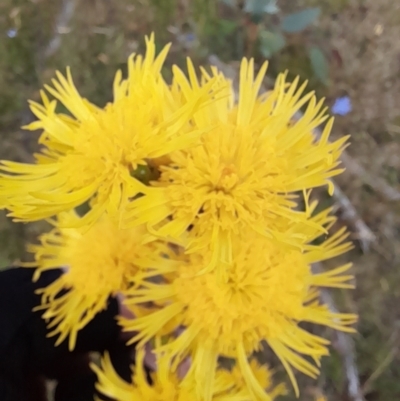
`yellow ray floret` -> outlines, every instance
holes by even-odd
[[[350,266],[339,267],[328,273],[313,274],[310,263],[321,259],[318,254],[333,256],[349,249],[341,244],[346,236],[343,232],[334,247],[330,242],[317,246],[305,254],[296,249],[289,250],[262,236],[247,234],[247,241],[234,240],[232,263],[223,267],[227,273],[227,280],[220,281],[214,272],[199,274],[207,263],[207,254],[189,254],[187,261],[178,261],[176,273],[168,276],[171,282],[156,284],[143,282],[141,288],[128,297],[127,304],[134,308],[144,302],[156,300],[160,308],[131,321],[120,319],[126,330],[139,332],[132,341],[140,340],[144,344],[172,323],[187,328],[175,341],[160,348],[178,361],[190,354],[193,364],[188,377],[192,376],[206,400],[210,400],[213,384],[210,377],[216,368],[218,355],[235,358],[250,391],[255,397],[268,399],[249,368],[248,359],[253,352],[260,349],[262,342],[268,343],[285,367],[298,393],[292,367],[312,377],[316,377],[319,373],[318,364],[321,357],[328,354],[327,341],[300,328],[299,323],[303,321],[324,325],[335,329],[352,332],[351,326],[356,320],[356,316],[351,314],[334,313],[318,300],[318,287],[352,287],[348,282],[351,276],[343,275]],[[311,363],[310,357],[317,365]]]
[[[105,308],[109,297],[117,295],[119,291],[139,284],[141,280],[147,276],[153,267],[157,267],[157,271],[167,272],[173,268],[173,262],[165,257],[170,251],[168,246],[158,241],[141,245],[145,231],[143,227],[125,230],[120,230],[115,222],[109,218],[104,217],[97,222],[88,230],[82,230],[70,228],[61,228],[60,225],[79,225],[79,218],[73,211],[60,216],[52,231],[41,236],[39,245],[31,245],[29,249],[34,255],[36,261],[30,265],[36,268],[33,280],[37,280],[42,272],[64,266],[66,272],[48,286],[37,291],[41,294],[41,306],[37,309],[45,309],[43,316],[49,322],[48,327],[53,329],[50,335],[59,335],[56,344],[60,343],[69,336],[69,349],[74,348],[78,331],[91,321],[94,315]]]
[[[112,365],[110,358],[107,353],[102,359],[101,366],[92,365],[92,369],[96,372],[98,380],[96,387],[100,393],[117,401],[133,401],[137,400],[152,401],[201,401],[205,399],[196,394],[193,383],[182,385],[176,373],[172,373],[169,359],[164,357],[157,358],[157,371],[153,372],[151,376],[153,382],[152,386],[147,382],[146,373],[143,367],[143,350],[138,350],[136,364],[132,376],[132,383],[127,383],[119,377]],[[239,373],[236,368],[231,372],[220,369],[216,373],[215,383],[211,400],[216,401],[257,401],[247,390]],[[280,395],[285,394],[285,387],[282,383],[274,387],[272,383],[272,372],[265,366],[261,366],[255,362],[250,365],[260,383],[268,392],[271,401]]]
[[[307,222],[307,216],[296,210],[298,203],[294,195],[296,191],[303,191],[329,184],[330,178],[340,173],[339,158],[348,138],[343,138],[333,142],[328,142],[333,120],[328,118],[322,101],[317,102],[313,93],[304,94],[305,84],[299,86],[299,79],[288,85],[285,74],[279,75],[274,89],[263,96],[258,94],[266,71],[265,64],[255,78],[253,62],[243,59],[240,72],[240,89],[237,105],[233,100],[233,91],[205,107],[194,117],[195,127],[205,131],[195,146],[171,153],[169,164],[160,167],[161,176],[144,197],[137,199],[128,207],[127,220],[129,225],[145,223],[159,236],[180,237],[190,227],[187,245],[187,252],[211,250],[212,259],[207,269],[212,269],[218,261],[230,263],[232,256],[232,239],[245,229],[250,229],[267,237],[299,247],[303,245],[301,233],[283,233],[280,226],[282,220]],[[193,68],[189,68],[190,84],[182,85],[184,96],[189,97],[193,90],[201,88],[201,84],[197,82]],[[316,139],[312,130],[326,121],[321,138]],[[294,114],[304,106],[305,110],[304,116],[297,122],[292,121]],[[221,74],[214,70],[212,77],[218,77],[222,85]],[[212,78],[204,73],[204,83]],[[320,226],[320,233],[324,231]]]
[[[65,78],[60,72],[47,90],[56,100],[51,100],[42,92],[43,105],[31,101],[31,108],[38,120],[25,128],[32,130],[42,130],[40,142],[44,147],[40,154],[36,155],[37,163],[30,164],[2,161],[0,168],[0,207],[8,209],[16,220],[31,221],[49,217],[92,200],[92,209],[82,224],[93,223],[104,211],[118,216],[124,209],[128,200],[143,192],[146,188],[135,175],[139,166],[146,166],[148,159],[159,158],[173,151],[187,148],[198,138],[200,131],[192,122],[193,116],[201,107],[212,99],[211,82],[201,88],[194,88],[189,99],[179,96],[180,85],[186,85],[181,76],[176,74],[174,91],[164,81],[160,72],[169,47],[168,45],[156,56],[154,37],[146,38],[147,50],[145,56],[133,55],[128,59],[128,78],[123,80],[120,70],[116,75],[114,83],[114,100],[103,108],[98,108],[82,98],[75,87],[69,69]],[[56,111],[58,101],[69,111],[71,116],[62,115]]]

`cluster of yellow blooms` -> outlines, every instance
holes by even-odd
[[[154,38],[146,38],[146,55],[129,57],[127,79],[118,71],[113,88],[113,101],[101,109],[80,96],[73,83],[69,69],[65,78],[60,73],[46,89],[54,99],[41,92],[42,104],[31,102],[31,108],[37,119],[27,129],[43,131],[39,141],[43,148],[33,164],[2,161],[0,169],[0,204],[17,221],[50,220],[55,227],[30,248],[35,257],[36,278],[45,270],[68,265],[65,273],[56,282],[41,290],[45,318],[60,342],[68,338],[70,349],[74,348],[77,334],[107,303],[107,298],[120,294],[136,318],[118,320],[124,330],[136,333],[130,341],[138,343],[138,362],[133,374],[133,384],[128,384],[117,376],[106,354],[97,370],[101,392],[119,400],[268,401],[285,392],[285,386],[271,384],[272,372],[252,359],[254,352],[268,346],[283,363],[297,394],[298,390],[293,368],[312,377],[318,376],[321,357],[328,354],[328,341],[299,327],[301,322],[309,322],[351,332],[356,315],[331,312],[319,299],[320,287],[352,288],[348,264],[319,274],[312,272],[312,264],[337,256],[352,248],[343,229],[328,237],[328,231],[335,221],[330,210],[317,211],[315,202],[309,201],[312,188],[328,185],[332,191],[330,178],[340,173],[339,158],[348,138],[328,142],[333,120],[327,116],[323,101],[317,102],[313,93],[304,94],[306,84],[286,82],[286,74],[278,75],[274,89],[264,94],[259,93],[266,71],[265,64],[255,76],[253,61],[244,59],[241,64],[239,90],[237,100],[231,82],[215,68],[200,71],[200,79],[189,59],[187,75],[174,66],[172,84],[164,82],[161,71],[169,46],[156,55]],[[154,374],[152,387],[146,381],[142,364],[144,346],[150,342],[157,356],[158,369]],[[183,378],[176,374],[179,363],[187,357],[191,360],[190,369]],[[221,356],[234,359],[234,370],[226,370],[218,363]],[[313,129],[325,122],[321,138],[314,138]],[[81,217],[74,209],[84,203],[90,210]],[[302,107],[306,109],[302,118],[295,123],[292,116]],[[71,115],[57,113],[57,101],[65,106]]]

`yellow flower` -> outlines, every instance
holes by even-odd
[[[144,197],[134,200],[128,208],[127,217],[128,226],[146,223],[154,234],[164,237],[180,238],[190,228],[186,244],[188,252],[212,250],[212,260],[205,270],[211,270],[219,261],[231,263],[233,251],[233,237],[248,229],[270,238],[302,248],[304,244],[302,232],[288,233],[282,231],[281,220],[307,222],[308,216],[296,210],[297,203],[295,193],[328,184],[331,177],[340,173],[338,160],[347,139],[343,138],[331,143],[327,141],[333,121],[326,116],[323,101],[317,102],[313,93],[303,96],[305,84],[299,87],[297,78],[292,84],[285,83],[285,73],[278,76],[274,90],[264,95],[258,95],[266,70],[266,64],[254,79],[253,62],[243,59],[240,72],[240,90],[237,106],[233,100],[233,88],[227,96],[222,96],[202,109],[194,118],[196,128],[206,132],[194,146],[174,152],[170,155],[170,163],[160,167],[161,177],[146,193]],[[189,66],[190,85],[181,86],[187,98],[193,90],[201,87],[196,79],[193,67]],[[312,130],[327,120],[327,123],[319,140],[314,137]],[[305,114],[298,122],[292,123],[293,114],[307,104]],[[227,80],[221,78],[221,74],[214,70],[213,75],[222,86],[228,86]],[[203,82],[212,78],[204,73]]]
[[[61,214],[54,229],[48,233],[41,235],[41,245],[30,245],[29,250],[35,255],[35,262],[30,266],[37,267],[33,280],[37,280],[42,272],[64,266],[66,271],[55,281],[45,288],[39,290],[42,299],[40,309],[45,309],[43,317],[50,320],[48,327],[54,329],[49,335],[58,335],[57,345],[69,336],[69,349],[74,348],[78,331],[91,321],[94,315],[106,307],[109,296],[115,296],[122,290],[134,287],[150,274],[148,270],[157,265],[157,271],[170,271],[173,266],[173,262],[165,257],[170,251],[168,247],[159,241],[141,245],[145,231],[143,227],[126,230],[118,229],[117,224],[109,218],[102,218],[88,230],[83,230],[61,227],[79,225],[80,218],[73,212]]]
[[[146,188],[135,175],[139,166],[147,166],[147,159],[157,159],[171,152],[189,147],[198,137],[200,132],[191,121],[196,112],[211,99],[211,80],[205,87],[192,89],[190,100],[176,94],[180,85],[187,85],[182,80],[183,75],[174,70],[174,91],[165,83],[160,72],[169,47],[168,45],[156,57],[154,37],[146,38],[147,51],[145,56],[133,55],[128,59],[128,77],[123,81],[121,71],[116,73],[113,90],[114,100],[103,108],[99,108],[82,98],[75,87],[69,69],[66,77],[58,73],[52,87],[46,86],[47,91],[57,100],[50,101],[46,94],[42,92],[43,105],[31,101],[31,109],[38,119],[26,128],[32,130],[43,130],[40,142],[44,147],[35,164],[29,164],[3,161],[0,167],[0,206],[11,211],[10,215],[18,220],[29,221],[50,217],[60,212],[69,210],[91,199],[92,208],[81,224],[91,224],[104,212],[119,216],[130,199],[143,192]],[[57,101],[64,105],[72,116],[56,113]]]
[[[132,384],[128,383],[121,379],[113,368],[112,363],[107,353],[102,359],[100,368],[92,363],[92,369],[96,372],[98,380],[96,387],[99,392],[117,401],[132,401],[136,400],[151,401],[204,401],[203,397],[196,393],[193,383],[183,385],[176,374],[172,372],[169,359],[161,356],[157,361],[157,370],[152,373],[152,386],[147,382],[146,375],[143,367],[144,351],[141,349],[137,351],[136,364],[132,376]],[[211,399],[214,401],[251,401],[255,400],[242,384],[241,378],[236,371],[230,372],[220,369],[216,373],[215,383]],[[285,389],[283,383],[272,388],[272,373],[267,367],[253,364],[251,368],[255,368],[260,379],[260,384],[266,388],[271,388],[270,399],[271,401],[280,395],[285,394]]]
[[[274,372],[267,366],[259,363],[254,359],[252,359],[249,364],[251,370],[255,378],[262,388],[266,390],[271,400],[273,400],[279,396],[287,394],[287,389],[284,383],[280,383],[275,386],[273,384],[273,376]],[[239,367],[235,365],[231,372],[227,373],[227,379],[232,381],[233,384],[237,389],[244,390],[248,389],[244,380]]]
[[[200,274],[208,262],[208,255],[198,253],[189,255],[187,262],[178,261],[175,277],[169,282],[156,285],[143,282],[142,287],[127,297],[126,303],[132,306],[156,299],[161,307],[157,310],[132,321],[121,319],[120,323],[126,330],[139,332],[133,341],[147,342],[172,322],[178,327],[182,326],[187,329],[173,342],[160,348],[178,361],[188,355],[192,357],[194,379],[208,401],[213,387],[211,377],[216,368],[218,355],[235,358],[248,387],[254,397],[267,399],[263,389],[256,381],[247,360],[254,351],[259,350],[264,341],[272,348],[286,369],[298,394],[298,389],[292,367],[312,377],[317,377],[319,369],[304,357],[311,357],[318,366],[321,357],[328,354],[328,341],[310,333],[299,326],[299,322],[309,322],[327,326],[339,330],[352,332],[350,325],[356,321],[356,316],[351,314],[334,313],[318,301],[318,287],[352,288],[348,282],[351,276],[342,274],[349,269],[350,265],[341,266],[326,273],[312,274],[310,263],[336,256],[352,246],[343,242],[347,234],[339,232],[324,243],[304,253],[297,249],[289,250],[264,237],[246,232],[244,237],[247,241],[233,239],[233,263],[222,267],[227,273],[227,279],[222,282],[214,272]],[[326,220],[324,211],[311,220],[315,222]]]
[[[188,400],[191,398],[191,394],[185,391],[179,392],[179,380],[177,376],[170,373],[168,360],[164,358],[164,360],[158,360],[157,369],[153,376],[154,384],[150,385],[147,380],[146,373],[144,369],[144,350],[137,350],[135,368],[132,376],[132,385],[121,379],[113,368],[109,355],[106,353],[101,362],[101,368],[92,364],[92,369],[97,373],[98,381],[96,387],[99,392],[118,401],[131,401],[135,400],[158,401],[164,400],[169,401],[181,399]],[[185,398],[179,398],[180,393]]]

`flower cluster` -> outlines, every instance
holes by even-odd
[[[323,272],[313,272],[312,264],[340,255],[351,248],[345,229],[331,232],[335,220],[330,209],[321,210],[309,199],[313,188],[327,186],[332,191],[331,178],[341,172],[339,158],[348,138],[328,141],[333,122],[323,105],[298,79],[288,83],[286,74],[279,74],[273,89],[260,95],[267,64],[255,76],[253,60],[244,59],[241,64],[238,95],[231,82],[217,69],[196,71],[189,59],[186,73],[174,66],[172,70],[172,82],[167,84],[160,73],[169,47],[156,54],[154,38],[146,38],[146,56],[134,55],[129,58],[126,79],[119,71],[115,77],[112,102],[101,109],[80,96],[68,70],[66,77],[60,74],[46,90],[52,98],[42,91],[42,104],[32,102],[31,109],[38,119],[26,128],[42,131],[39,142],[43,146],[33,165],[2,160],[0,167],[0,205],[18,222],[50,219],[54,229],[40,237],[40,244],[29,246],[36,260],[30,266],[36,268],[35,279],[45,270],[65,266],[65,272],[56,282],[41,290],[43,315],[59,343],[68,338],[70,350],[74,348],[77,334],[107,303],[108,297],[122,295],[126,306],[136,319],[120,318],[119,322],[124,330],[135,333],[130,341],[139,342],[138,359],[131,385],[118,378],[107,355],[96,369],[100,391],[121,401],[136,399],[153,400],[272,400],[285,391],[282,384],[273,386],[269,369],[254,360],[254,353],[268,347],[277,355],[286,370],[298,395],[294,369],[312,377],[318,377],[320,360],[327,353],[329,341],[307,331],[301,323],[306,322],[350,332],[357,316],[332,311],[319,299],[322,287],[352,288],[348,264]],[[151,386],[146,380],[142,365],[144,348],[150,342],[159,364]],[[190,357],[190,369],[183,378],[177,374],[178,364]],[[220,357],[231,358],[235,367],[230,371],[221,366]],[[84,204],[90,211],[80,216],[75,209]],[[325,124],[319,139],[314,136],[314,128]],[[294,122],[293,117],[299,109],[305,109],[302,118]],[[69,111],[69,115],[57,112],[59,102]]]
[[[180,401],[186,401],[196,399],[202,399],[194,397],[194,383],[188,383],[184,386],[181,385],[178,375],[171,371],[169,362],[167,358],[162,357],[157,360],[158,369],[151,375],[152,385],[148,383],[145,370],[143,368],[144,352],[140,349],[137,354],[137,364],[135,369],[132,373],[132,385],[121,379],[115,371],[109,356],[106,354],[102,360],[100,368],[93,364],[93,370],[97,373],[98,379],[97,389],[102,393],[107,396],[120,401],[145,400],[169,401],[173,400]],[[236,368],[231,371],[220,369],[216,372],[215,384],[212,390],[212,399],[216,401],[232,400],[243,401],[248,401],[252,399],[251,395]],[[251,364],[251,368],[259,385],[268,390],[271,401],[280,395],[286,394],[286,389],[284,385],[280,384],[274,387],[272,383],[272,372],[266,365],[259,365],[254,359]]]

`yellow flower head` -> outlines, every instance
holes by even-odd
[[[92,364],[92,369],[97,373],[98,381],[96,387],[99,392],[118,401],[131,401],[135,400],[158,401],[189,401],[192,397],[189,391],[179,389],[179,379],[176,374],[172,374],[169,368],[169,360],[165,358],[159,358],[157,362],[157,369],[153,375],[153,385],[148,384],[146,373],[144,367],[144,350],[142,349],[136,351],[136,362],[132,377],[132,385],[126,382],[120,378],[114,369],[109,355],[106,353],[101,362],[101,368]]]
[[[143,366],[144,353],[142,349],[137,351],[135,367],[132,376],[132,384],[126,382],[120,378],[114,369],[108,353],[103,356],[100,367],[92,364],[92,369],[96,372],[98,380],[96,387],[99,392],[117,401],[132,401],[136,400],[153,401],[204,401],[203,397],[196,393],[194,386],[187,383],[182,384],[176,373],[172,372],[169,359],[161,356],[157,361],[157,370],[151,374],[153,384],[149,386]],[[231,372],[220,369],[216,372],[215,384],[211,400],[216,401],[250,401],[254,400],[245,387],[242,379],[236,368]],[[285,394],[285,387],[282,383],[273,388],[272,379],[272,372],[265,366],[261,366],[253,362],[250,367],[255,370],[261,386],[269,391],[269,399],[273,401],[277,396]]]
[[[137,331],[138,335],[132,341],[140,340],[144,343],[160,333],[163,328],[172,322],[187,329],[175,341],[160,348],[178,361],[190,354],[193,362],[191,373],[209,401],[213,385],[210,377],[216,368],[218,355],[235,358],[248,387],[255,397],[266,399],[263,388],[258,385],[249,367],[248,360],[252,353],[260,349],[262,342],[266,341],[280,359],[287,371],[297,392],[298,390],[292,367],[312,377],[317,377],[319,369],[304,357],[311,357],[318,365],[321,356],[328,354],[327,341],[299,327],[299,322],[310,322],[346,331],[354,331],[349,327],[357,318],[350,314],[332,313],[326,305],[319,304],[317,288],[323,286],[348,288],[352,287],[348,282],[351,276],[343,274],[351,265],[342,266],[326,273],[312,274],[310,263],[336,256],[349,248],[350,244],[341,244],[346,235],[340,231],[325,243],[306,253],[296,249],[289,250],[262,236],[247,234],[247,241],[233,241],[233,263],[223,267],[227,273],[227,279],[222,282],[214,272],[199,274],[207,263],[207,254],[189,254],[187,262],[178,261],[175,277],[169,282],[157,286],[145,284],[128,298],[127,303],[133,305],[157,299],[160,303],[164,297],[164,303],[160,309],[133,321],[121,320],[121,324],[129,331]],[[316,216],[315,221],[321,219],[322,214]]]
[[[250,369],[257,382],[265,391],[271,401],[282,395],[287,395],[287,388],[285,384],[281,383],[274,385],[273,380],[274,371],[270,369],[267,365],[261,364],[254,359],[252,359],[249,364]],[[233,369],[230,371],[225,372],[221,370],[217,371],[217,375],[216,380],[221,380],[224,374],[227,385],[229,382],[232,387],[249,393],[249,399],[253,400],[257,399],[248,390],[246,382],[244,379],[239,366],[235,365]]]
[[[44,146],[35,164],[17,163],[4,160],[0,167],[0,207],[7,208],[17,220],[30,221],[49,217],[77,206],[91,199],[93,207],[81,224],[92,223],[105,211],[118,216],[123,211],[128,201],[143,191],[145,187],[135,175],[139,166],[146,166],[148,159],[157,159],[173,151],[186,148],[198,138],[200,132],[191,121],[193,116],[211,97],[211,83],[192,91],[190,100],[177,95],[181,76],[175,67],[174,91],[165,83],[160,72],[169,47],[168,45],[156,57],[154,37],[146,38],[147,50],[145,56],[133,55],[128,59],[128,77],[124,81],[119,70],[116,75],[113,88],[114,100],[103,108],[99,108],[82,98],[75,87],[69,69],[66,77],[58,73],[52,87],[46,86],[47,91],[57,100],[51,100],[42,92],[43,105],[31,101],[31,109],[38,119],[26,128],[33,130],[44,130],[39,142]],[[64,105],[72,115],[68,116],[56,112],[57,101]]]
[[[278,76],[274,90],[259,96],[260,87],[266,71],[266,64],[255,78],[253,62],[243,59],[240,72],[240,90],[237,105],[233,99],[233,91],[204,108],[194,117],[196,128],[207,131],[194,146],[171,153],[169,164],[160,167],[161,177],[143,197],[132,202],[126,215],[130,225],[145,223],[159,236],[179,238],[190,228],[187,244],[187,252],[212,250],[212,259],[206,270],[211,270],[219,261],[231,263],[233,251],[232,246],[233,238],[245,230],[251,230],[272,239],[300,247],[304,245],[302,233],[287,233],[282,231],[281,221],[307,221],[308,216],[296,210],[297,203],[294,193],[328,184],[331,177],[340,173],[338,160],[347,138],[330,143],[328,139],[333,120],[326,117],[322,101],[317,102],[313,93],[303,95],[305,84],[299,87],[297,78],[292,84],[285,83],[285,73]],[[188,98],[193,88],[201,88],[191,66],[189,72],[190,82],[183,86],[183,91]],[[320,139],[314,138],[313,129],[328,120]],[[297,123],[292,120],[295,112],[307,104],[305,114]],[[226,79],[221,78],[221,74],[214,70],[213,76],[223,85],[229,87]],[[203,82],[212,78],[204,73]]]
[[[160,271],[168,271],[172,269],[172,261],[164,257],[170,252],[168,247],[159,241],[142,245],[142,241],[145,231],[143,227],[125,230],[119,230],[116,223],[109,218],[103,217],[88,230],[83,230],[68,228],[62,228],[63,225],[79,225],[79,218],[73,211],[60,216],[52,231],[41,236],[41,245],[30,245],[30,251],[34,253],[35,259],[33,266],[37,268],[34,275],[36,281],[43,271],[65,266],[65,273],[45,288],[38,290],[42,298],[41,306],[37,309],[45,309],[43,317],[50,320],[49,327],[54,329],[49,335],[59,335],[56,344],[60,343],[69,335],[69,349],[74,348],[78,331],[91,321],[94,315],[106,307],[109,296],[116,296],[118,292],[136,285],[149,274],[148,270],[155,266]]]

